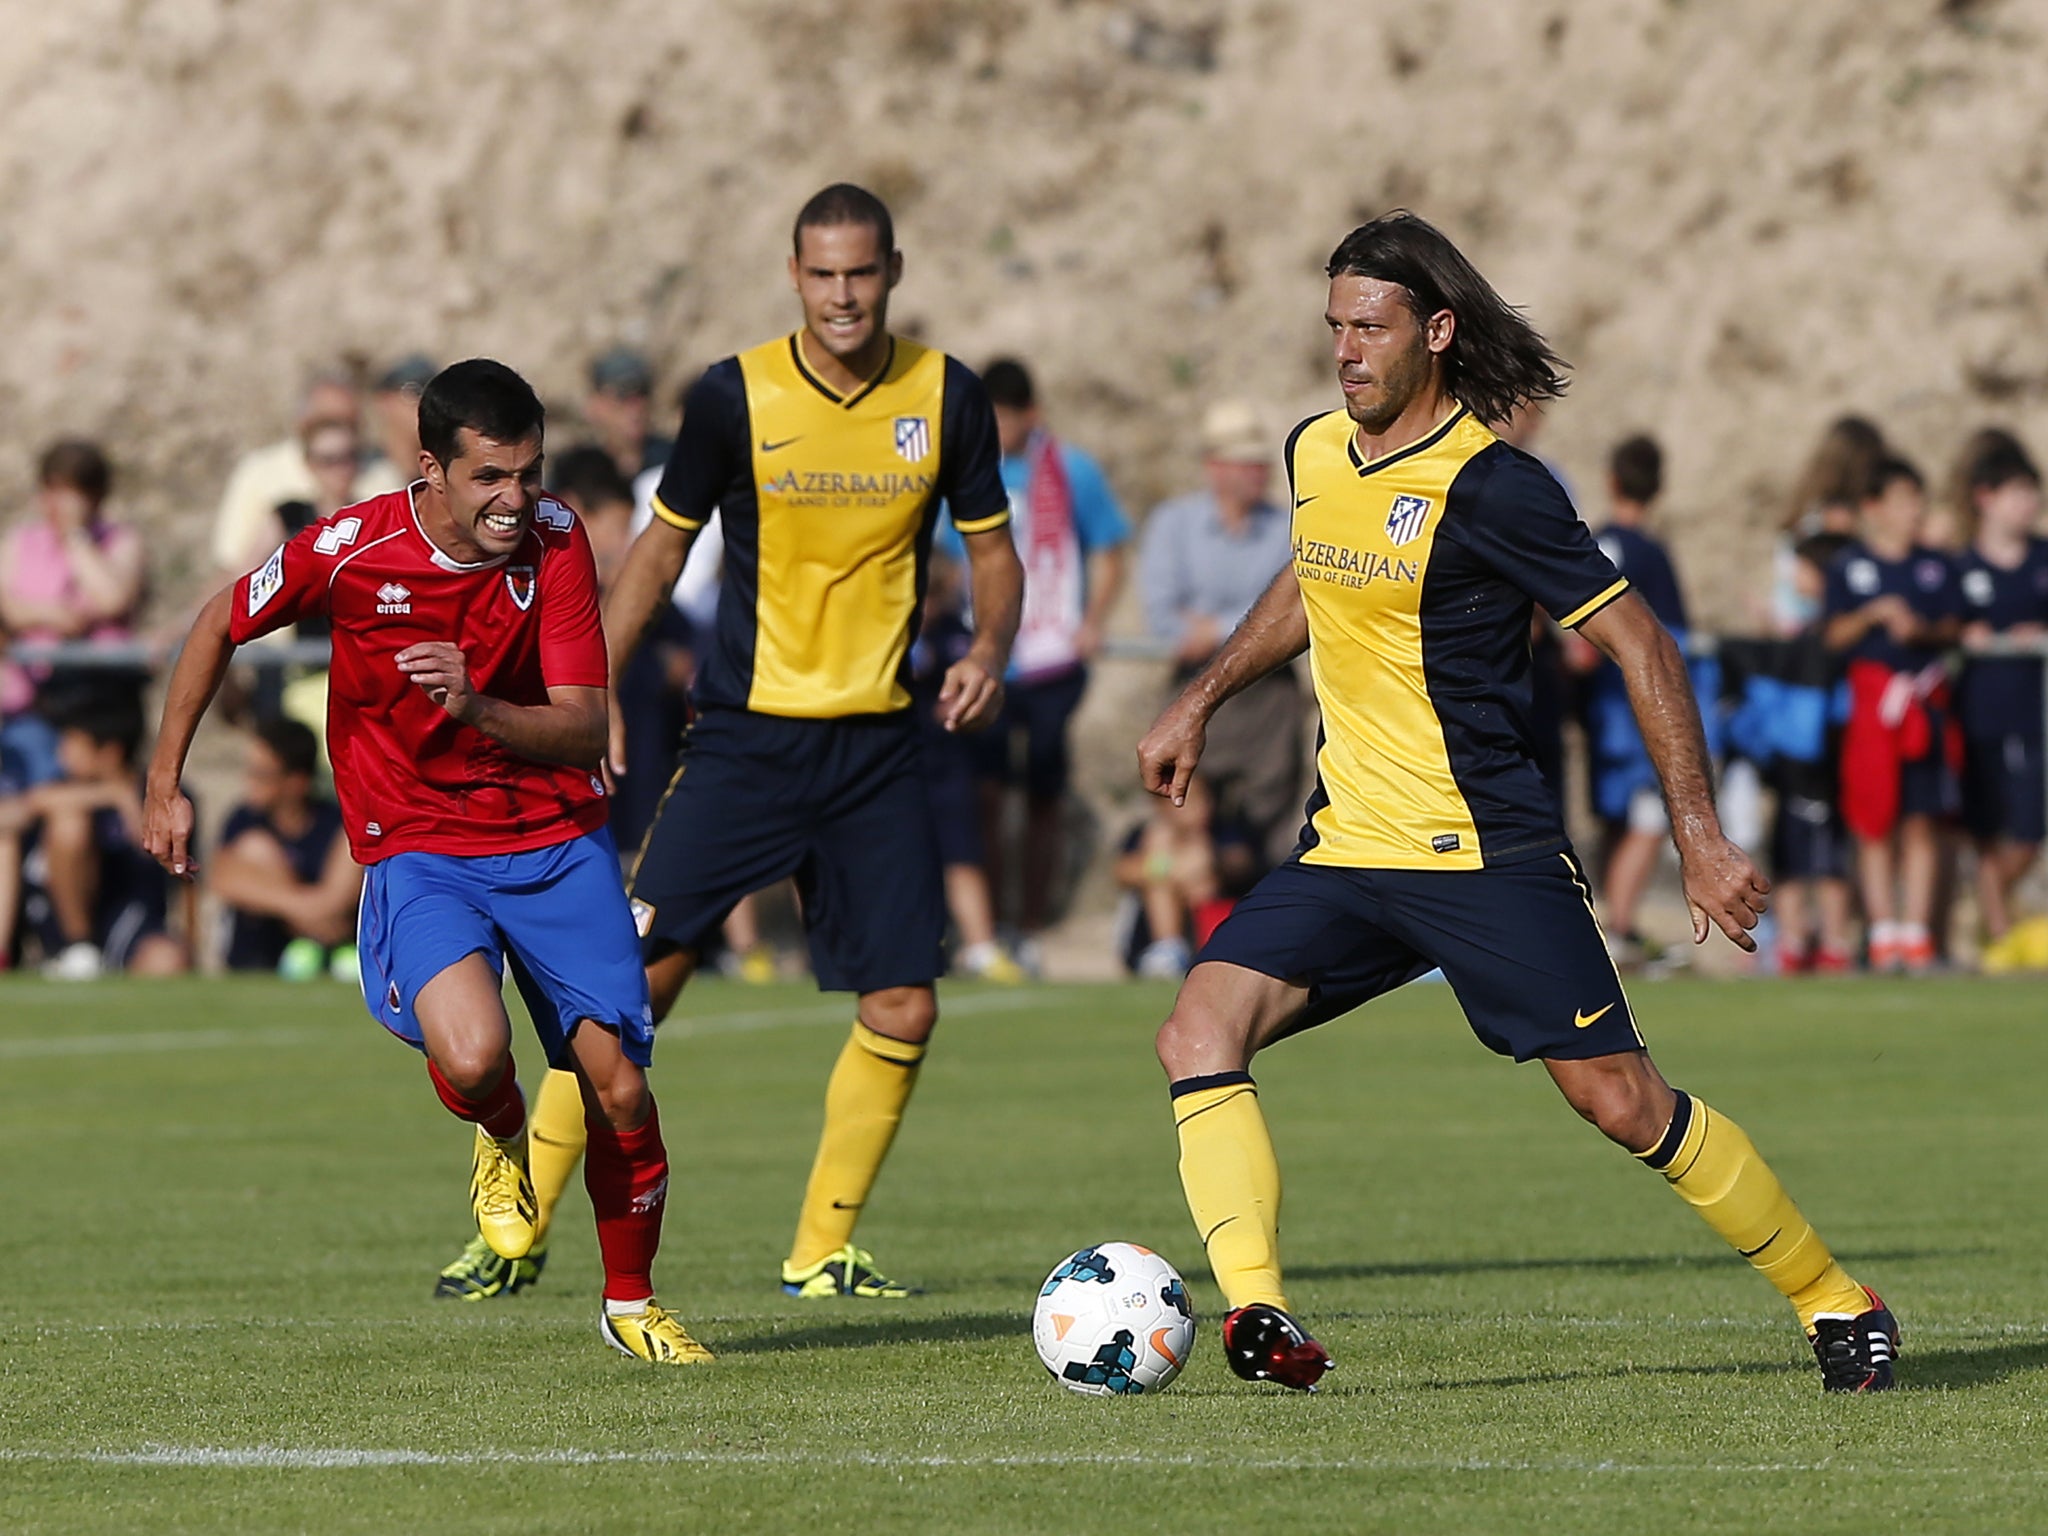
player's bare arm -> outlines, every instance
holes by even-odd
[[[1308,648],[1308,626],[1298,578],[1291,562],[1279,573],[1213,659],[1164,711],[1137,747],[1141,779],[1146,790],[1181,805],[1205,744],[1207,723],[1222,702],[1290,662]]]
[[[941,722],[947,731],[976,730],[991,724],[1003,708],[1003,679],[1021,616],[1023,572],[1011,530],[1005,526],[962,537],[968,553],[976,635],[968,654],[947,669],[938,702]]]
[[[529,761],[595,769],[604,755],[607,738],[606,690],[593,687],[549,687],[549,704],[528,706],[512,704],[474,691],[463,650],[452,642],[432,641],[409,646],[394,657],[396,666],[453,718],[476,729]]]
[[[179,784],[197,725],[225,676],[236,647],[228,632],[233,593],[232,586],[215,594],[201,609],[185,641],[166,688],[163,715],[145,782],[143,845],[171,874],[189,880],[198,872],[189,850],[194,821],[192,805]]]
[[[1622,669],[1630,701],[1666,799],[1696,944],[1704,942],[1713,924],[1746,952],[1757,949],[1750,932],[1768,907],[1769,884],[1742,850],[1723,835],[1713,800],[1709,762],[1699,711],[1683,657],[1671,636],[1639,596],[1629,591],[1581,625],[1579,631]]]
[[[618,682],[680,576],[699,530],[685,530],[657,516],[644,528],[631,547],[603,609],[603,625],[610,667],[612,702],[606,763],[612,773],[621,776],[625,773],[626,726],[616,700]]]

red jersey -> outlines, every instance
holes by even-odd
[[[306,528],[234,585],[229,635],[238,645],[312,615],[327,614],[333,623],[327,742],[351,852],[362,865],[411,850],[473,856],[546,848],[600,827],[607,817],[602,780],[591,771],[527,760],[441,709],[396,666],[396,653],[431,639],[462,647],[474,691],[517,706],[546,705],[549,686],[605,687],[608,675],[591,548],[574,512],[551,498],[541,497],[525,540],[513,555],[467,566],[448,558],[423,533],[409,488],[360,503]]]

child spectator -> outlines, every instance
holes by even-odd
[[[169,876],[141,847],[141,784],[136,759],[143,729],[140,701],[126,697],[81,695],[57,725],[61,777],[26,793],[18,810],[18,825],[34,837],[24,864],[24,916],[39,932],[50,978],[88,981],[108,970],[153,975],[179,974],[190,967],[186,947],[168,933]]]
[[[1842,703],[1836,661],[1823,642],[1823,621],[1816,616],[1801,634],[1781,641],[1760,642],[1767,655],[1743,689],[1743,701],[1729,727],[1729,738],[1762,770],[1777,800],[1771,839],[1773,902],[1777,921],[1779,970],[1784,974],[1848,972],[1854,964],[1850,933],[1849,843],[1838,809],[1838,738]],[[1824,600],[1828,571],[1850,541],[1846,535],[1817,534],[1801,539],[1794,549],[1798,600],[1817,614]]]
[[[1199,773],[1189,784],[1182,806],[1160,801],[1126,839],[1113,868],[1114,878],[1126,894],[1117,925],[1119,954],[1128,969],[1140,977],[1177,980],[1186,973],[1197,950],[1264,870],[1261,851],[1248,828],[1219,817],[1205,780]]]
[[[1960,752],[1942,654],[1960,632],[1961,600],[1954,569],[1947,557],[1915,541],[1924,513],[1924,481],[1902,458],[1881,461],[1860,514],[1860,537],[1843,551],[1828,573],[1825,601],[1827,647],[1846,660],[1850,711],[1842,740],[1841,803],[1843,819],[1856,841],[1858,879],[1868,923],[1871,968],[1923,973],[1933,966],[1936,954],[1929,927],[1940,866],[1939,820],[1953,811]]]
[[[1588,682],[1588,734],[1594,804],[1605,830],[1602,892],[1617,962],[1627,966],[1661,962],[1664,951],[1642,935],[1637,926],[1638,907],[1670,833],[1657,776],[1635,719],[1619,667],[1601,658]],[[1655,440],[1639,434],[1620,443],[1612,452],[1609,469],[1610,521],[1597,536],[1602,550],[1683,648],[1689,634],[1683,595],[1668,550],[1647,528],[1662,487],[1662,453]]]
[[[258,725],[245,756],[245,798],[229,817],[209,874],[212,890],[226,908],[225,966],[233,971],[278,971],[296,980],[328,972],[352,982],[357,971],[353,940],[362,873],[349,854],[337,805],[313,791],[320,751],[314,732],[295,720],[277,719]]]
[[[2038,657],[1976,656],[1967,661],[1958,686],[1957,711],[1964,739],[1963,817],[1978,852],[1977,891],[1984,932],[1983,966],[1990,971],[2014,970],[2026,958],[2015,952],[2010,895],[2036,859],[2044,832],[2043,667]],[[2033,535],[2042,504],[2039,472],[2022,447],[2009,438],[1984,445],[1966,473],[1973,538],[1958,560],[1966,646],[1985,646],[1997,638],[2034,641],[2048,635],[2048,542]]]
[[[1863,417],[1848,414],[1831,423],[1802,469],[1781,523],[1781,535],[1774,550],[1769,615],[1771,633],[1784,637],[1796,636],[1821,615],[1817,604],[1801,600],[1795,547],[1800,540],[1815,534],[1854,536],[1861,504],[1869,493],[1877,467],[1888,453],[1880,429]]]
[[[0,543],[0,623],[13,639],[40,642],[125,639],[144,586],[143,549],[136,531],[106,518],[105,504],[111,489],[111,468],[101,448],[88,441],[65,438],[46,448],[39,463],[35,516],[15,526]],[[51,669],[0,662],[0,751],[8,778],[23,787],[41,784],[59,777],[56,730],[31,708]]]

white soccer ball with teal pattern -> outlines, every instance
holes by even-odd
[[[1057,1382],[1071,1390],[1093,1396],[1160,1392],[1178,1376],[1192,1348],[1196,1322],[1183,1278],[1163,1257],[1134,1243],[1108,1242],[1078,1251],[1057,1265],[1041,1288],[1034,1313],[1033,1336],[1039,1358]]]

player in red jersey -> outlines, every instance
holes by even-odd
[[[602,1336],[624,1353],[660,1363],[696,1363],[712,1356],[654,1301],[650,1277],[665,1200],[668,1164],[644,1070],[651,1057],[652,1017],[597,770],[607,741],[606,664],[590,545],[572,512],[540,493],[544,411],[529,385],[501,363],[472,359],[441,372],[421,396],[421,478],[405,489],[348,508],[310,526],[201,609],[171,678],[146,793],[146,846],[174,875],[191,878],[193,812],[178,783],[194,732],[238,645],[316,613],[331,618],[333,639],[328,738],[349,846],[367,870],[358,931],[365,1004],[382,1025],[424,1052],[435,1088],[450,1111],[478,1126],[472,1196],[481,1232],[505,1258],[521,1257],[534,1241],[535,1200],[526,1167],[527,1129],[500,986],[508,959],[551,1064],[576,1072],[590,1136],[586,1174],[605,1272]]]

